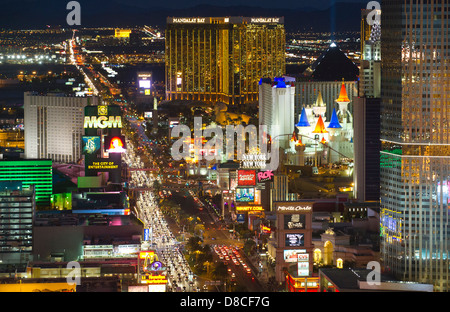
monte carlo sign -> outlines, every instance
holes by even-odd
[[[113,106],[98,105],[100,106],[95,107],[96,113],[92,112],[93,108],[90,113],[85,113],[84,124],[84,129],[94,129],[101,128],[99,129],[112,128],[122,128],[122,120],[120,115],[120,111],[116,111]]]

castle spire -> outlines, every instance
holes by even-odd
[[[299,127],[309,127],[310,125],[308,121],[306,111],[304,106],[301,113],[300,119],[296,126]]]
[[[330,122],[328,126],[328,128],[334,128],[334,129],[338,128],[342,128],[338,120],[337,114],[335,108],[333,108],[333,110]]]
[[[319,117],[315,128],[313,132],[311,133],[328,133],[328,132],[325,128],[325,126],[322,118],[319,114]]]
[[[343,77],[339,96],[337,100],[336,98],[336,102],[340,103],[348,103],[350,102],[350,98],[349,100],[345,86],[344,79]]]

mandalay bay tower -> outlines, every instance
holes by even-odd
[[[201,101],[209,103],[222,102],[229,105],[233,105],[258,102],[259,80],[265,77],[277,77],[285,74],[285,31],[283,18],[223,17],[179,18],[167,17],[165,56],[166,94],[166,100],[180,100]]]
[[[449,253],[450,157],[450,45],[449,26],[450,0],[388,0],[381,3],[381,24],[382,28],[381,43],[382,66],[381,99],[381,221],[381,251],[384,268],[402,280],[433,284],[435,291],[449,291]]]

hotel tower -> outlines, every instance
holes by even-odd
[[[283,18],[222,17],[181,18],[167,17],[165,59],[166,91],[166,100],[180,100],[201,101],[209,103],[222,102],[229,105],[233,105],[258,102],[259,80],[264,77],[278,77],[285,74],[285,31]]]
[[[382,82],[381,91],[381,153],[380,157],[381,211],[381,251],[384,268],[402,280],[433,284],[435,291],[449,291],[449,266],[448,253],[450,240],[449,233],[450,140],[450,46],[449,25],[450,1],[446,0],[391,0],[382,2],[381,27]]]

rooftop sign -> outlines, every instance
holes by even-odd
[[[277,203],[276,211],[282,213],[287,213],[291,212],[293,213],[310,212],[312,211],[312,207],[313,203],[311,202],[285,202],[281,203]]]
[[[173,18],[172,21],[174,23],[190,24],[193,23],[204,23],[206,22],[206,18]]]

